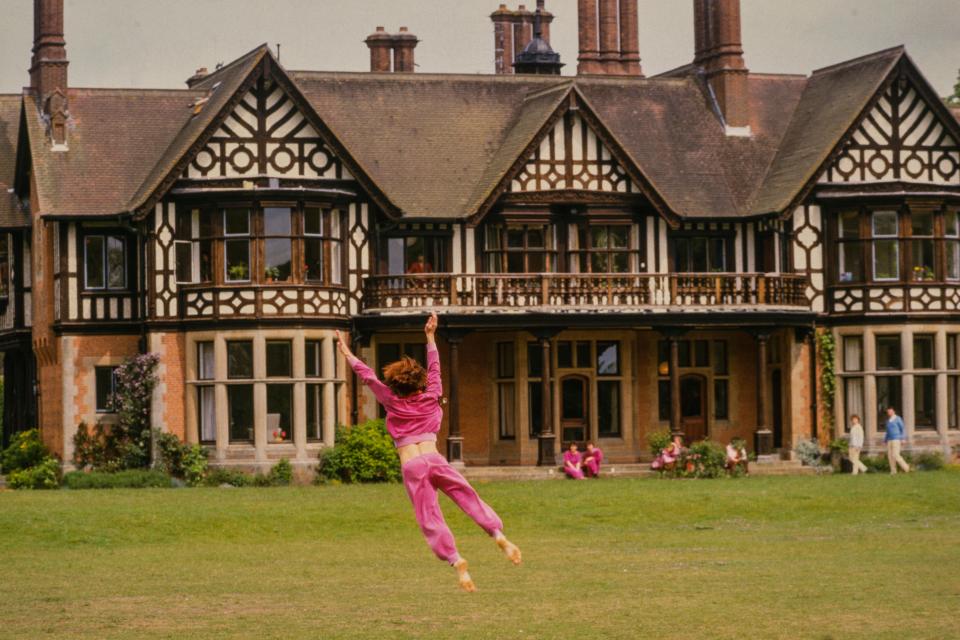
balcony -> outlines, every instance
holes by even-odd
[[[676,311],[694,308],[701,311],[720,307],[726,309],[809,310],[806,277],[799,275],[774,275],[751,273],[720,273],[690,274],[426,274],[367,277],[364,283],[363,309],[365,314],[387,314],[435,308],[455,309],[471,313],[521,311],[556,313],[597,310],[612,312]]]
[[[178,315],[183,320],[283,319],[311,318],[320,316],[346,317],[348,313],[348,294],[346,288],[339,286],[319,286],[289,283],[264,285],[248,284],[226,285],[199,284],[181,285],[178,294]]]

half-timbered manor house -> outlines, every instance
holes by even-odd
[[[348,329],[375,367],[405,354],[424,357],[422,326],[428,309],[440,312],[446,410],[441,442],[452,459],[471,465],[549,465],[567,442],[593,440],[616,462],[643,459],[649,432],[670,429],[690,439],[744,437],[758,454],[788,454],[800,439],[829,436],[828,425],[862,414],[870,449],[881,446],[884,405],[900,409],[913,449],[960,443],[960,125],[901,46],[800,75],[750,72],[742,55],[739,0],[695,0],[695,39],[691,64],[651,78],[642,74],[636,0],[580,0],[577,73],[561,75],[562,62],[549,43],[552,16],[543,8],[493,11],[493,75],[415,73],[416,35],[379,28],[368,37],[371,72],[289,71],[265,45],[209,72],[201,68],[181,89],[80,89],[69,84],[62,0],[35,0],[35,35],[29,85],[21,94],[0,96],[0,346],[4,354],[4,435],[38,424],[45,440],[69,465],[77,425],[115,420],[109,403],[113,369],[131,355],[149,351],[162,356],[152,413],[156,427],[209,447],[213,464],[263,467],[284,456],[305,470],[334,439],[336,426],[376,417],[377,408],[336,354],[333,330]],[[816,344],[824,332],[835,339],[833,416],[824,415]]]

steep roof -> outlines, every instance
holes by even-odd
[[[29,226],[29,218],[19,205],[16,197],[12,192],[16,162],[22,100],[22,95],[0,95],[0,228],[11,228]]]
[[[187,91],[165,90],[159,91],[103,89],[69,89],[68,96],[70,115],[67,152],[53,150],[34,98],[27,93],[24,100],[26,120],[32,158],[32,167],[37,187],[36,210],[47,216],[77,216],[116,215],[128,211],[127,204],[178,132],[182,130],[191,113],[189,106],[195,93]]]
[[[341,141],[359,165],[408,218],[467,217],[478,201],[477,191],[484,191],[483,178],[494,180],[508,148],[521,150],[528,140],[519,145],[528,132],[531,136],[548,116],[550,98],[525,100],[532,93],[570,81],[548,76],[472,76],[412,74],[356,74],[291,71],[290,75],[322,120]]]
[[[360,172],[386,202],[407,218],[468,218],[478,213],[519,166],[574,92],[625,163],[662,207],[681,218],[698,219],[762,215],[784,210],[812,178],[876,94],[904,53],[900,46],[820,70],[809,76],[751,74],[748,81],[751,137],[726,136],[702,80],[692,72],[653,78],[340,73],[280,70]],[[69,90],[70,119],[69,152],[52,151],[32,96],[27,94],[25,115],[38,193],[35,208],[46,216],[116,215],[141,209],[172,186],[195,148],[238,101],[262,64],[276,64],[264,44],[205,78],[191,89],[162,91],[97,89]],[[15,148],[20,96],[0,96],[0,149],[0,181],[16,154],[3,152],[3,142]]]
[[[757,214],[783,211],[817,172],[848,131],[857,121],[904,54],[904,47],[896,47],[815,71],[808,80],[785,135],[750,209]]]

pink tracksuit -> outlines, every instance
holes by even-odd
[[[588,450],[582,453],[582,468],[585,469],[585,474],[596,478],[599,474],[600,465],[603,459],[602,451],[598,447],[594,447],[592,451]],[[593,458],[590,460],[587,458]]]
[[[405,486],[414,508],[416,518],[429,546],[439,558],[453,564],[460,559],[453,536],[445,521],[438,502],[438,490],[443,492],[492,537],[502,529],[502,522],[495,512],[481,499],[469,483],[437,452],[410,459],[401,469]],[[412,396],[400,398],[378,379],[372,369],[358,359],[351,359],[350,365],[363,383],[368,386],[387,411],[386,426],[397,447],[428,441],[436,441],[442,418],[441,398],[442,388],[439,355],[435,344],[427,344],[427,390]]]
[[[563,458],[564,462],[564,471],[570,478],[578,480],[585,478],[582,470],[575,466],[581,461],[580,453],[568,450],[564,454]]]

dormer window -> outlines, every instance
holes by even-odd
[[[126,240],[123,236],[107,234],[99,235],[86,235],[84,241],[85,288],[89,290],[122,290],[127,288],[127,261]]]

